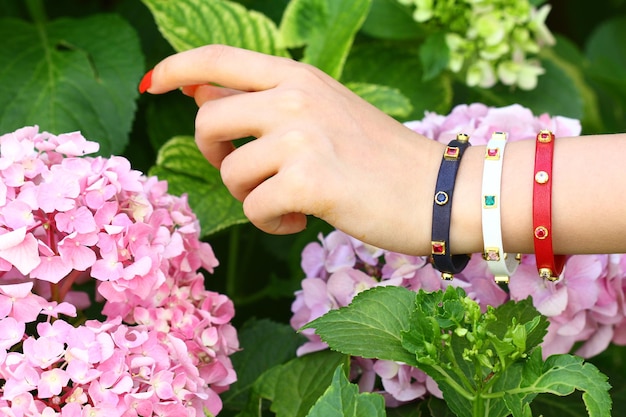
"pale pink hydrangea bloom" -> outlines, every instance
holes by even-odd
[[[206,411],[216,415],[223,407],[219,395],[237,379],[229,358],[238,348],[237,333],[230,323],[235,311],[228,297],[205,289],[201,268],[211,273],[218,263],[209,244],[199,241],[199,224],[185,198],[167,194],[167,184],[132,170],[129,161],[121,157],[84,157],[99,147],[76,133],[54,135],[39,131],[37,127],[26,127],[0,137],[0,414],[8,416],[72,417],[76,416],[143,417],[167,415],[204,416]],[[90,319],[83,310],[99,302],[102,319]],[[92,295],[79,289],[91,285],[95,290]]]
[[[566,137],[579,135],[581,131],[581,126],[578,120],[561,116],[553,116],[543,114],[537,117],[528,109],[518,104],[502,107],[489,107],[480,103],[475,103],[468,105],[457,105],[448,116],[442,116],[435,113],[427,112],[423,120],[407,122],[406,126],[425,136],[443,143],[446,143],[455,138],[458,133],[465,133],[469,135],[471,144],[482,145],[487,143],[493,132],[503,131],[508,133],[510,142],[522,139],[534,138],[538,131],[542,129],[551,129],[557,137]]]
[[[333,231],[327,236],[319,236],[319,242],[310,242],[302,252],[302,266],[306,275],[292,305],[291,325],[297,329],[328,311],[347,305],[358,292],[379,285],[398,285],[414,290],[435,291],[449,285],[460,286],[485,309],[487,305],[497,306],[511,299],[520,300],[532,296],[535,307],[548,318],[550,323],[548,334],[543,343],[544,355],[569,352],[576,345],[580,345],[575,353],[587,358],[600,353],[611,343],[626,345],[626,305],[625,298],[626,255],[576,255],[568,258],[562,279],[554,283],[539,279],[533,255],[525,256],[521,265],[511,278],[508,293],[496,284],[480,254],[473,255],[466,269],[451,282],[442,281],[439,274],[424,257],[417,257],[371,248],[365,251],[359,248],[368,246],[338,231]],[[511,141],[533,138],[540,129],[551,129],[558,138],[580,135],[580,121],[564,117],[534,116],[530,110],[518,105],[494,108],[479,104],[456,106],[447,117],[428,112],[423,120],[407,123],[408,128],[446,144],[459,133],[468,133],[472,144],[486,144],[494,131],[507,131]],[[441,395],[434,382],[420,371],[406,365],[371,359],[353,358],[352,378],[359,383],[361,391],[378,391],[384,394],[389,406],[397,405],[429,395]],[[299,355],[327,348],[311,328],[302,332],[309,340],[297,350]],[[381,381],[382,387],[374,386],[377,376]]]

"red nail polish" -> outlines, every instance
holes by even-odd
[[[142,94],[146,92],[151,86],[152,82],[152,76],[153,70],[151,69],[145,74],[140,83],[138,88],[140,93]]]

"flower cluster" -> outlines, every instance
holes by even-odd
[[[233,303],[225,296],[205,289],[201,268],[211,273],[218,263],[209,244],[199,241],[199,224],[184,198],[167,194],[167,184],[133,170],[125,157],[85,157],[99,147],[77,133],[54,135],[39,131],[37,127],[27,127],[0,137],[0,414],[11,417],[34,416],[56,417],[101,416],[198,416],[218,414],[222,406],[219,394],[237,379],[228,356],[238,349],[237,333],[229,323],[234,315]]]
[[[533,255],[524,256],[521,264],[510,280],[508,291],[497,285],[481,255],[473,255],[466,269],[451,282],[443,281],[426,257],[409,256],[372,247],[337,230],[325,236],[319,236],[320,242],[310,242],[302,252],[302,267],[306,276],[292,306],[291,326],[297,329],[330,310],[348,305],[356,294],[366,289],[382,285],[402,286],[414,290],[436,291],[448,285],[460,286],[485,309],[487,305],[497,306],[511,299],[521,300],[531,296],[538,311],[548,317],[550,324],[548,334],[543,343],[544,355],[568,352],[579,344],[576,354],[587,357],[600,353],[611,343],[626,345],[626,255],[575,255],[568,258],[561,279],[555,283],[539,279]],[[573,136],[580,134],[580,123],[576,120],[563,117],[534,116],[530,110],[518,105],[499,108],[492,108],[479,104],[457,106],[447,117],[429,112],[423,120],[407,123],[410,128],[428,137],[446,143],[460,132],[468,133],[473,144],[486,144],[494,131],[508,131],[510,140],[530,139],[541,129],[551,129],[558,137]],[[388,361],[354,358],[353,377],[365,391],[381,390],[390,406],[420,398],[428,393],[436,395],[440,394],[435,384],[418,369]],[[309,340],[297,351],[300,355],[327,348],[312,329],[302,331]],[[381,380],[382,387],[375,387],[376,378]]]
[[[434,269],[426,267],[427,259],[385,251],[363,243],[337,230],[324,237],[319,235],[320,242],[311,242],[303,249],[301,265],[307,277],[302,282],[302,289],[296,292],[296,297],[292,305],[293,315],[290,322],[294,329],[299,329],[305,324],[321,316],[330,310],[347,306],[359,292],[380,285],[390,285],[403,286],[417,291],[421,289],[433,291],[441,288],[441,279]],[[387,405],[393,406],[422,397],[427,394],[441,395],[436,383],[419,369],[390,361],[360,358],[353,358],[351,370],[353,380],[358,380],[360,390],[370,392],[377,390],[375,383],[379,377],[383,387],[379,392],[385,396]],[[297,350],[298,355],[326,349],[327,345],[314,333],[314,329],[306,329],[301,332],[309,340]]]
[[[504,107],[489,107],[480,103],[476,103],[468,105],[459,105],[453,108],[449,115],[445,116],[431,112],[427,112],[422,120],[407,122],[406,126],[423,135],[443,143],[447,143],[456,137],[458,133],[462,132],[470,135],[470,142],[475,145],[486,145],[493,133],[498,131],[507,132],[509,141],[534,138],[539,130],[547,129],[553,131],[557,137],[568,137],[580,135],[581,127],[579,120],[561,116],[552,117],[547,114],[535,116],[530,109],[517,104]]]
[[[414,7],[413,18],[431,28],[446,28],[445,41],[449,51],[448,68],[452,72],[464,74],[467,85],[488,88],[494,85],[498,80],[506,85],[514,85],[526,90],[534,89],[537,83],[537,77],[544,72],[539,62],[529,57],[538,53],[541,46],[554,44],[554,38],[544,23],[551,7],[547,4],[537,9],[527,0],[520,1],[500,0],[464,0],[457,2],[445,2],[429,0],[397,0],[402,4]]]

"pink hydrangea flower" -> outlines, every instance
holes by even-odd
[[[78,133],[55,135],[39,131],[38,127],[26,127],[0,137],[0,414],[10,416],[139,416],[143,417],[167,415],[200,416],[207,410],[215,416],[222,408],[219,394],[237,379],[229,358],[238,348],[237,334],[230,322],[234,315],[233,302],[225,296],[205,289],[201,268],[211,273],[218,263],[209,244],[199,240],[199,223],[184,197],[169,196],[166,183],[132,170],[129,161],[121,157],[87,157],[99,147]],[[103,318],[89,320],[83,310],[98,302]]]
[[[529,109],[517,104],[504,107],[489,107],[480,103],[476,103],[468,105],[457,105],[448,116],[443,116],[433,113],[426,113],[424,120],[407,122],[406,126],[417,132],[442,143],[446,143],[455,138],[458,133],[465,133],[469,135],[471,144],[482,145],[487,143],[493,132],[500,131],[508,132],[510,141],[532,138],[542,129],[551,129],[557,137],[566,137],[580,135],[581,127],[579,120],[560,116],[552,117],[546,114],[535,116]]]
[[[330,311],[348,304],[359,291],[379,285],[398,285],[414,290],[436,291],[448,285],[460,286],[485,309],[487,305],[497,306],[511,299],[519,300],[531,297],[536,308],[549,319],[550,325],[542,347],[544,355],[568,352],[579,345],[575,353],[586,358],[600,353],[611,343],[626,345],[626,255],[574,255],[567,259],[562,278],[557,282],[548,282],[539,278],[533,256],[527,255],[511,279],[508,293],[496,284],[480,254],[473,255],[466,269],[450,283],[442,281],[439,274],[431,265],[426,257],[416,257],[372,248],[362,251],[364,244],[338,231],[333,231],[326,237],[319,235],[319,242],[311,242],[302,253],[302,267],[306,275],[292,305],[291,325],[296,329]],[[507,131],[511,141],[533,138],[540,129],[551,129],[558,137],[579,136],[581,128],[578,120],[545,114],[535,117],[530,110],[518,105],[496,108],[477,103],[457,106],[446,116],[428,112],[422,120],[407,123],[407,127],[435,140],[446,143],[460,133],[468,133],[473,144],[486,144],[494,131]],[[417,369],[387,361],[353,358],[353,377],[364,391],[377,391],[383,393],[389,407],[421,398],[426,395],[441,395],[435,383]],[[300,355],[327,347],[310,329],[301,332],[309,339],[298,351]],[[377,379],[381,381],[380,386],[374,386]]]

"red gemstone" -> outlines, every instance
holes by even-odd
[[[458,157],[459,153],[459,148],[457,147],[452,147],[448,146],[446,149],[445,154],[446,157],[454,158]]]
[[[432,242],[432,254],[435,255],[441,255],[445,254],[445,243],[443,242]]]
[[[487,155],[490,157],[496,157],[498,154],[498,148],[488,148],[487,151]]]
[[[500,259],[499,251],[491,249],[487,251],[485,255],[485,259],[488,261],[499,261]]]
[[[545,239],[548,235],[548,231],[545,227],[541,226],[540,226],[535,229],[535,237],[539,239]]]
[[[543,143],[547,143],[551,142],[554,137],[554,135],[549,131],[541,131],[538,136],[539,141]]]

